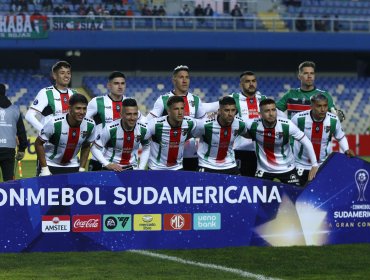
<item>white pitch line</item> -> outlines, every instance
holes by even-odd
[[[274,278],[263,276],[265,275],[250,273],[252,272],[244,271],[239,269],[231,268],[214,264],[211,264],[191,261],[172,256],[161,254],[151,252],[143,250],[129,250],[129,252],[131,252],[157,258],[173,261],[179,263],[185,264],[192,265],[213,270],[218,270],[235,274],[239,275],[239,276],[251,278],[259,280],[281,280],[278,278]]]

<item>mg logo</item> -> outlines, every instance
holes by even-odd
[[[175,229],[180,229],[184,227],[185,223],[185,218],[181,215],[175,215],[171,218],[170,223],[172,228]]]

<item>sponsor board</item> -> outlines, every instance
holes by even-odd
[[[66,232],[70,232],[70,216],[68,215],[54,215],[56,216],[50,215],[44,215],[46,216],[42,216],[42,232],[45,233]]]
[[[164,224],[164,230],[166,231],[179,230],[191,230],[192,228],[192,215],[189,213],[180,213],[176,214],[164,214],[164,220],[163,218]]]
[[[160,214],[135,214],[134,217],[134,231],[160,231],[162,228],[162,220],[161,222],[162,215]]]
[[[132,229],[132,225],[131,227],[132,221],[132,217],[131,215],[117,214],[109,214],[103,216],[103,231],[131,231]]]
[[[101,215],[95,214],[91,215],[74,215],[72,218],[72,231],[75,232],[100,232],[101,230]]]
[[[195,213],[194,216],[193,222],[193,226],[194,230],[220,230],[221,228],[221,214],[219,213]]]

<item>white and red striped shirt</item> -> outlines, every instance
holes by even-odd
[[[150,147],[149,168],[153,170],[177,170],[183,168],[183,162],[184,145],[187,139],[191,138],[196,126],[196,123],[194,119],[190,117],[184,117],[182,125],[178,127],[171,127],[167,120],[168,116],[161,117],[150,120],[147,126],[147,134],[144,139],[152,138]]]
[[[294,158],[290,143],[290,136],[299,141],[305,137],[304,133],[298,129],[299,128],[289,120],[284,118],[277,118],[276,125],[272,128],[265,127],[261,118],[257,118],[259,119],[249,120],[246,122],[248,130],[253,139],[256,143],[257,169],[265,172],[276,173],[287,172],[295,168]]]
[[[93,120],[86,118],[85,117],[79,127],[70,127],[67,121],[67,114],[62,114],[51,118],[44,126],[39,135],[39,138],[44,142],[46,142],[44,146],[47,164],[48,166],[63,167],[78,167],[79,165],[77,155],[83,143],[90,143],[94,141],[95,137],[95,124]]]
[[[217,119],[197,121],[197,127],[194,135],[200,138],[198,149],[199,166],[219,170],[229,169],[237,166],[236,165],[235,156],[233,148],[234,141],[239,137],[247,133],[246,124],[239,117],[235,117],[233,123],[229,126],[224,127],[220,125]]]
[[[122,166],[131,166],[136,170],[138,166],[138,151],[141,143],[143,147],[149,145],[149,141],[144,139],[146,132],[146,125],[138,122],[132,131],[127,131],[123,128],[121,123],[121,119],[109,123],[105,126],[100,134],[97,138],[94,143],[103,153],[104,158],[101,163],[105,166],[110,163],[114,163],[119,164]],[[101,157],[97,156],[95,157],[99,159]]]
[[[311,114],[311,110],[308,110],[295,114],[292,121],[310,140],[312,142],[318,164],[321,165],[326,159],[332,151],[331,139],[333,137],[338,140],[341,148],[345,151],[349,149],[348,142],[342,129],[341,124],[337,116],[331,113],[327,112],[326,117],[321,121],[314,121]],[[294,146],[294,152],[296,165],[298,168],[309,169],[311,168],[311,163],[307,152],[301,143],[295,141]]]

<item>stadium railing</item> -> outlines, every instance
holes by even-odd
[[[67,30],[85,30],[136,31],[159,31],[163,30],[172,31],[235,31],[258,31],[281,32],[281,22],[283,21],[285,25],[289,30],[298,32],[295,27],[295,23],[298,17],[292,16],[274,16],[261,18],[257,16],[238,17],[224,16],[213,17],[171,16],[162,17],[156,16],[81,16],[74,15],[65,16],[48,15],[47,18],[50,31]],[[304,19],[307,23],[307,28],[306,32],[323,32],[315,29],[315,22],[320,21],[325,22],[325,32],[370,32],[370,18],[366,17],[332,17],[319,16],[315,17],[307,17]],[[264,23],[269,22],[268,26]]]

